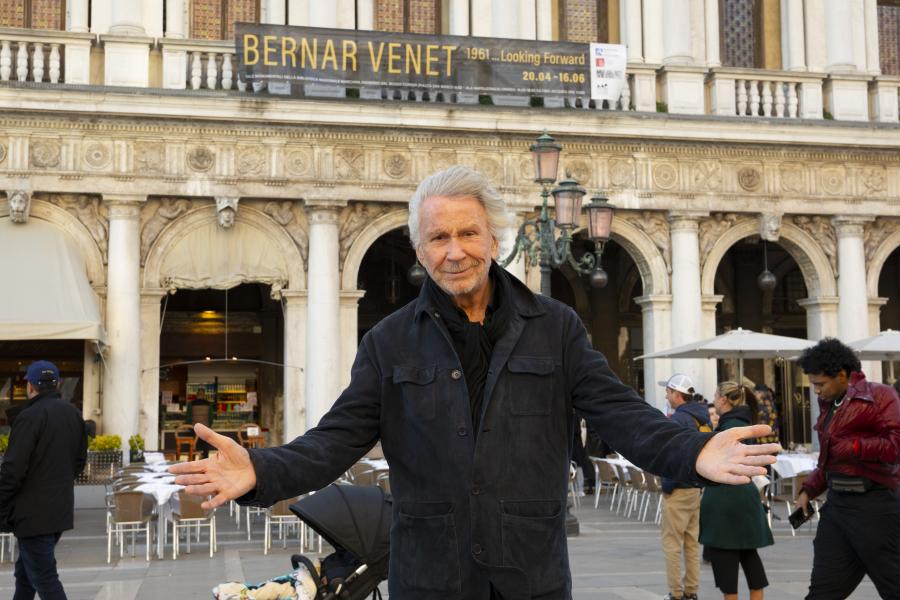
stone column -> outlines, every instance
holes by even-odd
[[[375,0],[357,0],[357,30],[374,30],[375,14]]]
[[[865,41],[866,71],[871,74],[876,75],[881,75],[879,40],[877,0],[864,0],[864,21]]]
[[[864,223],[873,220],[869,218],[846,217],[833,218],[833,225],[837,236],[838,268],[838,335],[842,341],[847,342],[868,336],[869,328],[868,322],[869,304],[867,295],[865,253],[863,234]]]
[[[887,304],[890,299],[883,297],[878,297],[869,299],[869,332],[865,335],[859,335],[856,339],[877,335],[881,331],[880,320],[880,310]],[[882,361],[868,361],[869,365],[868,370],[863,369],[869,381],[877,382],[892,383],[886,380],[883,371],[883,365]],[[851,342],[856,340],[847,340]]]
[[[806,71],[806,48],[803,0],[782,0],[781,6],[782,64],[782,70],[801,71]]]
[[[553,25],[552,0],[537,0],[536,9],[537,40],[553,40]]]
[[[186,37],[185,28],[186,23],[185,14],[185,0],[166,0],[166,31],[165,38],[181,39]]]
[[[286,24],[286,6],[284,0],[263,0],[261,3],[261,22],[268,24],[277,24],[282,25]]]
[[[491,37],[494,29],[492,22],[492,0],[471,0],[470,9],[470,33],[472,36],[485,37]]]
[[[492,35],[496,37],[510,39],[516,38],[519,34],[520,16],[521,5],[518,1],[502,0],[491,0],[491,11],[492,17],[496,14],[496,18],[492,18],[490,24]]]
[[[332,202],[315,203],[307,201],[309,228],[308,307],[306,348],[307,352],[306,385],[305,385],[307,405],[306,423],[308,428],[315,426],[337,398],[340,388],[339,368],[341,363],[339,309],[340,304],[339,257],[339,208]]]
[[[708,67],[717,67],[721,66],[720,49],[720,35],[719,0],[705,0],[704,9],[705,20],[706,62]]]
[[[359,302],[366,292],[362,290],[341,290],[340,295],[340,340],[342,351],[339,382],[341,391],[349,385],[351,371],[358,347],[358,306]]]
[[[689,0],[666,0],[663,4],[663,54],[662,63],[668,65],[686,65],[692,63],[691,38],[691,4]]]
[[[663,56],[663,4],[662,0],[643,0],[643,27],[644,57],[645,62],[653,64],[658,64],[662,62]]]
[[[643,349],[644,354],[666,349],[671,347],[672,301],[672,295],[650,295],[636,298],[635,302],[642,308],[642,319]],[[664,380],[671,375],[672,368],[670,359],[649,359],[644,361],[644,376],[645,400],[663,413],[667,411],[666,401],[663,388],[658,386],[658,381]]]
[[[798,304],[806,309],[807,319],[807,338],[813,340],[819,340],[825,337],[837,336],[837,328],[838,298],[821,296],[816,298],[809,298],[798,300]],[[810,386],[810,419],[811,427],[817,422],[819,414],[818,404],[815,393]],[[812,437],[814,449],[818,450],[818,437],[813,430]]]
[[[669,214],[672,249],[672,313],[675,317],[672,323],[672,346],[678,346],[702,339],[702,329],[703,319],[701,297],[698,223],[701,213],[674,211]],[[705,361],[701,359],[673,359],[673,371],[687,374],[696,382],[704,381]]]
[[[449,31],[450,35],[457,35],[464,36],[469,35],[470,27],[469,0],[450,0],[449,13]]]
[[[306,431],[306,416],[305,375],[307,334],[307,293],[303,291],[281,290],[284,316],[284,353],[283,386],[284,442],[288,442]]]
[[[537,39],[536,20],[536,6],[534,0],[519,0],[518,38],[532,40]]]
[[[723,301],[724,295],[714,294],[712,295],[703,295],[701,299],[702,315],[702,327],[700,335],[700,340],[717,336],[716,308]],[[717,369],[717,362],[713,360],[704,360],[704,379],[695,382],[698,387],[697,391],[712,402],[713,392],[719,381],[719,375]]]
[[[853,47],[853,33],[852,29],[853,11],[852,2],[848,0],[825,0],[824,6],[826,63],[825,67],[828,72],[846,72],[855,70]]]
[[[67,3],[67,15],[68,17],[67,30],[74,32],[89,32],[88,21],[89,4],[88,0],[69,0]]]
[[[97,420],[100,412],[100,381],[101,375],[100,370],[101,360],[98,354],[98,349],[95,341],[84,341],[82,400],[82,417],[86,420]]]
[[[150,450],[159,450],[159,384],[161,299],[166,295],[166,290],[158,289],[143,289],[140,295],[140,366],[140,410],[138,431],[145,441],[145,449]]]
[[[809,72],[824,72],[826,63],[825,36],[825,13],[824,0],[804,0],[804,30],[806,59]]]
[[[123,448],[127,448],[127,439],[138,431],[138,417],[140,397],[140,355],[141,347],[139,327],[140,317],[140,289],[139,282],[140,260],[139,248],[140,240],[140,208],[145,196],[120,194],[103,196],[108,207],[109,227],[106,319],[109,349],[104,371],[102,404],[104,433],[122,436]]]
[[[318,27],[336,27],[338,19],[337,6],[337,2],[333,0],[329,2],[313,1],[309,2],[309,26]]]
[[[643,62],[644,58],[643,47],[641,0],[621,0],[619,17],[620,19],[620,38],[621,43],[625,44],[627,49],[627,58],[629,62]]]
[[[122,35],[137,35],[142,36],[146,34],[142,13],[143,3],[132,0],[130,1],[116,1],[111,3],[111,24],[109,30],[109,34]]]

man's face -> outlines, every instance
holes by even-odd
[[[672,409],[676,409],[684,403],[682,398],[680,394],[675,390],[671,388],[667,387],[665,390],[665,396],[667,401]]]
[[[416,253],[419,260],[434,281],[451,297],[465,297],[482,291],[488,283],[491,259],[497,255],[499,243],[491,234],[486,211],[478,199],[471,197],[431,197],[423,200],[420,211],[420,240]]]
[[[848,376],[845,370],[841,370],[834,378],[824,374],[809,374],[808,377],[810,384],[817,395],[827,401],[832,401],[837,400],[845,395],[848,385]]]

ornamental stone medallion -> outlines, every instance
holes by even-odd
[[[90,168],[99,170],[109,166],[111,159],[111,153],[109,147],[105,144],[101,142],[91,142],[85,146],[84,155],[84,164]]]
[[[296,149],[287,152],[284,159],[284,166],[287,173],[293,176],[304,176],[308,175],[312,164],[312,159],[308,151]]]
[[[37,141],[31,144],[30,155],[31,166],[38,168],[54,168],[58,166],[60,161],[60,146],[58,142],[52,141]]]
[[[860,175],[860,179],[867,193],[878,193],[886,191],[886,171],[884,167],[869,166],[862,169]],[[3,158],[0,158],[1,163]]]
[[[788,164],[780,166],[780,177],[782,190],[786,192],[801,192],[803,187],[803,166],[795,164]]]
[[[497,184],[501,175],[501,170],[498,161],[494,159],[483,157],[476,157],[475,169],[483,175],[493,184]]]
[[[431,172],[437,172],[446,169],[456,164],[456,158],[454,153],[450,152],[436,152],[431,154],[430,160],[431,164]]]
[[[692,183],[695,189],[706,191],[714,191],[720,188],[722,179],[721,170],[721,165],[716,161],[702,162],[694,164],[692,170]]]
[[[534,164],[533,159],[529,157],[530,158],[524,158],[520,160],[518,172],[522,181],[533,182],[534,178]]]
[[[187,164],[190,169],[197,172],[206,172],[210,170],[214,163],[215,159],[214,153],[208,148],[204,146],[191,148],[187,155]]]
[[[238,174],[256,176],[261,175],[263,171],[265,160],[264,154],[259,150],[255,148],[245,148],[238,151],[236,162],[236,169]]]
[[[163,172],[165,163],[165,149],[161,144],[153,143],[134,143],[134,165],[133,169],[136,173],[145,174],[159,173]]]
[[[674,165],[670,163],[665,162],[653,165],[652,172],[652,178],[655,186],[660,189],[667,190],[674,188],[677,183],[677,171]]]
[[[364,179],[365,173],[365,158],[364,154],[361,150],[346,148],[336,151],[334,165],[336,178],[356,180]]]
[[[609,163],[609,174],[611,187],[620,188],[629,188],[634,187],[635,178],[634,165],[634,160],[631,158],[612,158]]]
[[[758,190],[762,183],[762,177],[760,171],[755,167],[744,167],[739,170],[737,175],[738,183],[743,190],[750,192],[754,192]]]
[[[6,148],[4,144],[0,144],[0,163],[3,163],[6,157],[7,153]]]
[[[384,157],[384,172],[390,177],[396,179],[401,179],[405,177],[409,174],[409,169],[410,163],[407,157],[400,153],[390,153]]]
[[[589,186],[592,182],[591,178],[592,174],[592,170],[589,164],[585,160],[575,159],[567,162],[564,171],[568,173],[582,185]]]
[[[844,193],[844,188],[845,176],[843,167],[837,166],[830,166],[822,169],[820,175],[820,181],[823,191],[830,195],[838,195]]]

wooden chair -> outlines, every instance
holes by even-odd
[[[134,554],[135,536],[138,532],[145,535],[146,561],[150,560],[151,521],[154,515],[155,503],[152,497],[137,491],[118,491],[113,494],[113,513],[108,524],[107,537],[107,563],[111,563],[113,537],[118,538],[119,548],[119,556],[122,557],[124,552],[124,538],[126,533],[132,533],[132,555]]]
[[[237,432],[238,441],[244,448],[260,448],[265,446],[265,437],[260,426],[254,423],[244,423],[239,428]]]
[[[186,449],[186,453],[189,461],[193,461],[196,453],[196,436],[192,425],[187,424],[183,424],[176,429],[175,434],[175,458],[176,462],[180,461],[182,452]]]
[[[603,459],[599,457],[591,456],[590,459],[594,467],[595,473],[595,508],[599,507],[599,499],[600,493],[604,490],[610,491],[610,510],[612,510],[619,484],[619,479],[613,467]]]

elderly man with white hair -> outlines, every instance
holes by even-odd
[[[768,426],[745,427],[714,435],[692,431],[670,421],[617,378],[602,355],[591,347],[583,324],[571,308],[550,298],[536,295],[496,263],[500,240],[509,220],[504,202],[483,176],[470,169],[456,165],[423,180],[410,202],[409,231],[416,254],[429,275],[417,299],[379,322],[361,341],[351,374],[351,382],[315,428],[284,446],[248,451],[199,424],[196,433],[220,451],[215,457],[170,468],[191,494],[213,496],[204,506],[218,506],[231,499],[260,506],[323,487],[335,480],[380,440],[388,463],[393,497],[389,591],[392,600],[570,599],[571,587],[565,528],[568,469],[576,415],[584,418],[601,437],[639,466],[680,481],[744,483],[774,461],[777,445],[744,445],[741,440],[768,434]]]

